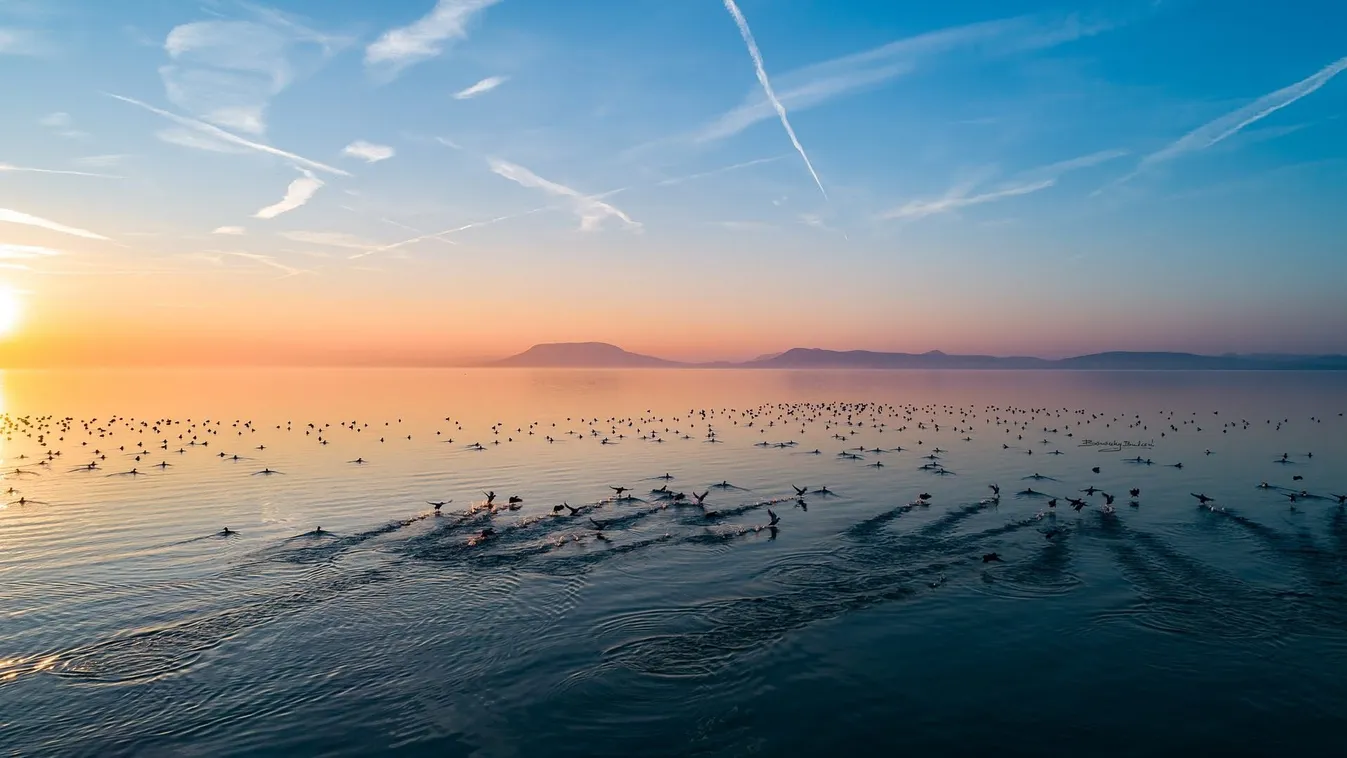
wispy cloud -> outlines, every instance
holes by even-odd
[[[290,231],[280,233],[281,237],[295,242],[358,250],[366,250],[370,248],[372,243],[349,234],[333,232],[301,231]]]
[[[756,74],[764,94],[773,107],[792,144],[803,160],[810,174],[826,200],[827,193],[807,154],[798,139],[789,121],[786,109],[774,92],[766,72],[762,57],[746,20],[734,0],[724,0],[724,5],[733,17],[753,61]]]
[[[1044,180],[1033,183],[1012,186],[994,191],[970,196],[966,187],[955,188],[941,198],[930,200],[913,200],[886,213],[881,217],[888,219],[915,219],[947,212],[1006,198],[1030,194],[1054,186],[1055,180]]]
[[[395,149],[389,146],[380,145],[357,139],[342,150],[343,155],[364,160],[370,164],[391,158],[395,155]]]
[[[246,234],[246,229],[241,226],[222,226],[215,229],[210,233],[220,235],[241,236]]]
[[[735,171],[754,166],[774,162],[780,160],[785,156],[774,156],[739,163],[708,171],[667,179],[657,182],[655,186],[670,186]]]
[[[541,190],[548,194],[567,199],[581,222],[580,231],[592,231],[600,229],[605,221],[615,217],[627,227],[639,231],[643,226],[638,222],[634,221],[624,212],[594,196],[586,195],[574,189],[543,178],[522,166],[493,158],[489,160],[491,171],[522,186]],[[616,194],[611,192],[606,195]]]
[[[1055,180],[1063,174],[1073,171],[1092,167],[1127,156],[1130,152],[1120,149],[1108,149],[1051,164],[1024,172],[1021,178],[1045,178]]]
[[[996,201],[1035,193],[1055,186],[1063,174],[1096,166],[1129,154],[1125,150],[1111,149],[1096,152],[1022,172],[1013,181],[991,190],[972,194],[980,182],[976,180],[957,185],[940,198],[925,200],[912,200],[881,215],[885,219],[917,219]]]
[[[39,119],[39,124],[52,130],[60,136],[70,139],[84,139],[88,137],[87,133],[76,128],[73,119],[67,112],[54,112]]]
[[[0,223],[9,223],[30,226],[69,235],[93,240],[110,241],[108,237],[87,230],[65,225],[60,223],[9,209],[0,208]]]
[[[33,259],[60,255],[61,251],[45,247],[24,245],[8,244],[0,243],[0,259],[12,260],[17,259]]]
[[[714,222],[715,226],[731,231],[740,232],[761,232],[774,230],[776,228],[768,223],[757,221],[735,221],[731,220]]]
[[[76,176],[111,179],[122,179],[125,177],[107,174],[77,171],[14,166],[15,165],[4,163],[0,163],[0,173],[11,172],[20,172]]]
[[[234,257],[252,261],[281,271],[285,274],[283,278],[311,272],[281,263],[272,256],[247,252],[219,251],[219,255]]]
[[[459,100],[466,100],[486,93],[495,89],[508,80],[508,77],[502,76],[492,76],[483,79],[476,83],[454,94],[453,97]]]
[[[285,195],[281,200],[256,212],[253,217],[260,219],[270,219],[303,206],[309,201],[324,184],[310,172],[301,170],[304,176],[293,181],[288,185]]]
[[[938,30],[894,41],[878,47],[810,65],[776,77],[778,102],[796,112],[817,106],[839,97],[868,90],[891,81],[942,55],[955,52],[994,57],[1047,48],[1097,34],[1112,27],[1107,22],[1087,23],[1073,17],[1054,21],[1025,17],[1018,17],[977,23]],[[753,90],[740,105],[716,118],[693,135],[693,141],[706,142],[730,137],[759,122],[776,116],[775,107],[760,90]]]
[[[501,0],[438,0],[430,13],[409,25],[388,30],[366,48],[365,60],[366,66],[388,66],[395,73],[408,66],[441,55],[446,41],[466,38],[468,24],[475,15]]]
[[[827,223],[822,215],[815,213],[804,213],[799,216],[802,223],[812,228],[831,233],[840,234],[844,240],[849,241],[849,236],[845,231],[836,228]]]
[[[215,141],[283,158],[299,165],[343,176],[350,176],[349,172],[261,143],[244,138],[207,123],[168,112],[129,97],[108,93],[110,97],[131,104],[168,119],[181,126],[195,131]]]
[[[1265,95],[1243,107],[1226,114],[1195,129],[1169,145],[1144,157],[1134,171],[1109,185],[1113,186],[1129,181],[1148,169],[1186,154],[1206,149],[1236,134],[1251,124],[1255,123],[1313,93],[1322,87],[1347,68],[1347,56],[1337,60],[1304,79]]]
[[[130,156],[123,154],[108,154],[104,155],[94,155],[75,158],[72,162],[77,165],[90,168],[112,168],[122,165]]]
[[[432,239],[439,239],[452,242],[446,236],[475,228],[484,227],[550,210],[554,206],[548,205],[535,208],[531,210],[472,222],[448,229],[422,235],[377,247],[373,247],[362,252],[351,255],[349,259],[357,259],[379,253],[391,251]]]
[[[37,33],[31,30],[6,27],[0,27],[0,55],[38,56],[44,54],[47,48]]]
[[[207,122],[253,135],[265,133],[265,112],[270,101],[303,74],[318,69],[333,51],[346,44],[347,40],[313,31],[274,11],[252,7],[258,21],[213,20],[188,23],[173,28],[165,38],[164,49],[172,62],[159,70],[169,101]]]

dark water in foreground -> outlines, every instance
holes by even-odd
[[[349,371],[258,371],[199,373],[6,373],[0,380],[7,437],[0,449],[8,506],[0,510],[0,753],[23,755],[403,754],[496,756],[948,754],[1339,755],[1347,733],[1347,512],[1328,496],[1347,492],[1347,375],[1284,373]],[[670,493],[706,493],[706,509],[656,494],[668,471]],[[1124,449],[1081,445],[1085,441],[1148,443]],[[610,486],[631,487],[637,499],[616,501]],[[438,516],[426,502],[452,498]],[[1216,498],[1207,509],[1190,492]]]

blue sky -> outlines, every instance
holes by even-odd
[[[538,341],[599,338],[680,358],[739,357],[796,345],[1056,355],[1106,349],[1347,352],[1347,213],[1347,46],[1343,3],[1168,0],[1090,4],[1015,2],[896,3],[877,0],[433,0],[240,2],[1,0],[0,273],[24,301],[31,332],[76,352],[89,318],[162,335],[157,350],[228,321],[249,339],[276,337],[275,350],[339,330],[355,353],[409,334],[447,355],[502,354]]]

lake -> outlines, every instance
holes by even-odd
[[[5,506],[0,512],[0,751],[20,755],[357,755],[383,751],[444,756],[820,755],[897,753],[1339,755],[1347,722],[1347,514],[1332,495],[1347,493],[1347,372],[1217,372],[185,369],[97,371],[7,371],[0,375]]]

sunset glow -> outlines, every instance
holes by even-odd
[[[203,5],[71,2],[48,14],[29,3],[0,4],[0,58],[7,115],[0,127],[0,263],[15,292],[0,303],[0,366],[203,364],[459,365],[513,354],[539,342],[596,340],[678,360],[742,359],[795,347],[1059,356],[1109,350],[1347,353],[1347,309],[1343,305],[1347,138],[1347,57],[1331,19],[1312,24],[1252,2],[1224,10],[1220,26],[1200,4],[1139,2],[1090,11],[981,2],[914,8],[884,3],[726,3],[403,0],[381,4],[286,2],[276,8],[219,0]]]

